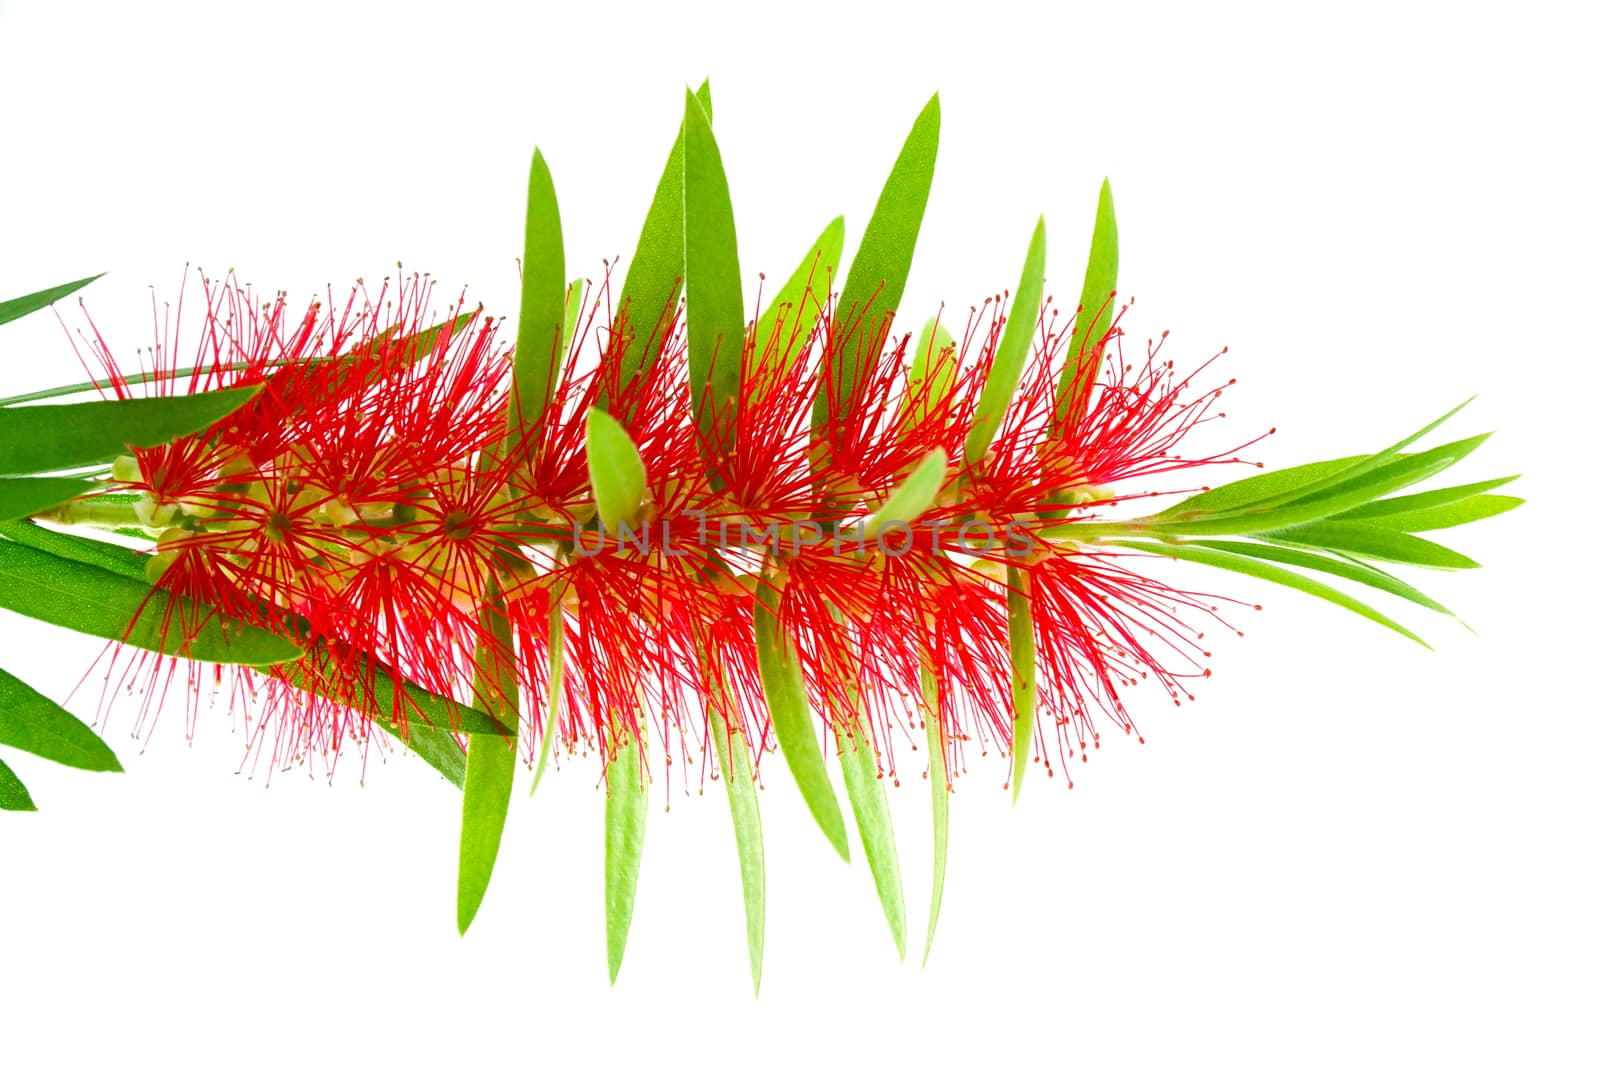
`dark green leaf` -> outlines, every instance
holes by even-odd
[[[0,669],[0,745],[13,747],[73,768],[101,772],[106,771],[119,772],[123,769],[112,751],[92,729],[51,700],[8,672]]]
[[[535,150],[530,169],[524,237],[520,306],[514,365],[514,402],[510,410],[511,428],[534,426],[540,419],[551,398],[565,351],[561,344],[566,315],[565,301],[567,292],[562,232],[557,199],[550,171],[539,149]]]
[[[185,396],[115,400],[44,406],[0,408],[0,474],[29,474],[82,467],[112,459],[133,447],[152,447],[201,430],[239,408],[256,393],[254,388],[213,391]]]
[[[683,179],[684,148],[683,129],[681,124],[645,220],[621,293],[615,327],[627,340],[620,364],[619,381],[624,385],[650,368],[657,354],[660,327],[670,320],[675,309],[684,272]],[[703,83],[696,95],[709,121],[712,111],[709,81]]]
[[[922,669],[921,683],[929,758],[929,776],[931,787],[933,842],[933,872],[931,896],[923,962],[925,968],[930,953],[940,915],[947,863],[949,786],[946,762],[945,737],[941,726],[937,676],[925,665]]]
[[[709,118],[693,95],[686,93],[684,137],[684,266],[691,401],[704,443],[720,451],[733,443],[724,439],[738,409],[745,322],[733,211],[726,177]]]
[[[605,895],[607,952],[610,981],[614,985],[622,963],[632,918],[641,861],[649,791],[641,779],[642,762],[633,747],[639,741],[632,738],[606,767],[607,796],[605,810]]]
[[[1100,543],[1198,563],[1254,577],[1306,593],[1342,607],[1379,624],[1430,649],[1426,642],[1403,626],[1345,593],[1302,575],[1265,562],[1190,544],[1167,544],[1136,541],[1108,540]]]
[[[1087,408],[1091,389],[1097,378],[1105,340],[1112,327],[1115,311],[1112,302],[1116,292],[1119,264],[1118,234],[1109,179],[1104,179],[1099,195],[1096,216],[1078,309],[1068,350],[1069,356],[1057,386],[1054,435],[1059,436],[1080,419]]]
[[[903,961],[905,952],[905,911],[898,859],[885,789],[879,775],[874,751],[864,723],[858,723],[853,735],[836,726],[835,732],[847,791],[878,896],[899,956]]]
[[[25,477],[21,478],[0,478],[0,521],[25,518],[99,488],[99,483],[77,478],[45,477]]]
[[[780,751],[816,823],[843,860],[849,863],[849,852],[843,816],[834,793],[812,722],[800,661],[777,622],[781,592],[774,583],[765,580],[756,588],[757,605],[754,611],[755,638],[761,684]]]
[[[48,306],[52,303],[84,287],[103,276],[103,273],[91,276],[19,297],[0,302],[0,324],[12,321]]]
[[[971,468],[980,465],[1002,422],[1022,374],[1027,357],[1033,345],[1042,301],[1046,245],[1045,223],[1041,215],[1033,233],[1005,328],[978,402],[964,450],[966,462]]]
[[[37,808],[24,784],[3,760],[0,760],[0,810],[13,811],[36,811]]]
[[[459,854],[457,911],[458,931],[464,934],[475,916],[487,890],[496,861],[511,798],[518,753],[518,687],[510,626],[498,588],[491,583],[479,614],[484,636],[476,652],[473,686],[475,707],[498,722],[508,735],[478,734],[469,738],[468,743]]]
[[[300,657],[302,650],[287,639],[267,631],[216,615],[209,609],[92,565],[62,558],[15,543],[0,543],[0,607],[49,623],[143,649],[208,662],[260,665],[288,662]]]
[[[587,420],[586,453],[591,485],[598,514],[606,530],[615,532],[636,520],[644,497],[646,482],[646,471],[640,453],[627,432],[618,421],[596,407],[590,410]]]
[[[1314,546],[1372,559],[1446,569],[1476,568],[1480,565],[1464,555],[1422,538],[1371,524],[1351,521],[1326,521],[1293,527],[1275,532],[1271,539],[1297,544]]]
[[[65,559],[86,563],[139,582],[145,582],[146,568],[150,555],[124,546],[57,531],[23,520],[0,523],[0,536]]]
[[[818,390],[813,411],[812,433],[852,410],[855,390],[868,378],[880,354],[873,342],[885,321],[899,308],[931,186],[937,152],[940,122],[939,97],[935,93],[915,121],[881,193],[847,277],[837,307],[842,330],[833,342],[835,354],[829,386]]]
[[[786,283],[768,303],[757,324],[753,351],[758,362],[770,370],[750,385],[756,390],[783,379],[778,367],[786,368],[802,356],[818,317],[825,307],[842,253],[844,237],[844,219],[841,215],[830,222]]]
[[[1036,651],[1027,572],[1014,567],[1007,567],[1007,588],[1008,629],[1012,675],[1013,717],[1013,742],[1011,788],[1013,805],[1017,802],[1029,758],[1036,708]]]

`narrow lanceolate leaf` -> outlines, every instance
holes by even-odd
[[[498,589],[491,585],[479,615],[485,635],[476,654],[473,686],[475,706],[501,724],[507,735],[476,734],[468,741],[459,855],[457,910],[458,931],[464,934],[474,918],[486,892],[495,865],[510,802],[518,752],[518,689],[510,627]]]
[[[52,303],[84,287],[103,276],[98,274],[15,298],[0,301],[0,324],[12,321],[48,306]]]
[[[1031,238],[1022,272],[1011,304],[1007,323],[979,399],[964,450],[966,463],[973,468],[980,464],[1001,424],[1021,376],[1027,356],[1032,346],[1042,303],[1046,245],[1045,223],[1041,215]]]
[[[0,521],[25,518],[99,488],[98,483],[79,478],[43,477],[0,478]]]
[[[1115,310],[1112,303],[1116,291],[1119,263],[1118,237],[1111,188],[1107,178],[1101,186],[1089,255],[1068,355],[1056,393],[1054,432],[1058,436],[1080,419],[1087,407],[1091,389],[1098,376],[1104,341],[1112,326]]]
[[[1368,454],[1306,464],[1251,476],[1197,493],[1165,509],[1159,516],[1181,521],[1250,507],[1272,498],[1290,497],[1296,491],[1307,491],[1311,485],[1324,483],[1329,477],[1369,459]]]
[[[932,794],[933,872],[931,896],[923,962],[925,968],[930,953],[941,910],[948,851],[948,815],[949,793],[945,739],[941,724],[937,678],[929,668],[923,666],[921,683],[929,758],[929,776]]]
[[[757,586],[754,625],[760,680],[779,749],[816,823],[843,860],[849,863],[849,850],[843,816],[829,778],[813,725],[799,660],[777,621],[781,591],[768,580]]]
[[[555,735],[558,729],[558,717],[561,705],[564,657],[563,650],[565,625],[562,607],[558,599],[551,607],[548,623],[548,682],[546,715],[539,753],[534,769],[529,795],[533,795],[541,781],[547,766]]]
[[[0,759],[0,810],[11,811],[36,811],[37,808],[24,784],[4,761]]]
[[[90,635],[123,642],[137,648],[209,662],[263,665],[288,662],[298,658],[303,650],[285,638],[262,629],[217,616],[207,608],[89,564],[65,559],[15,543],[0,542],[0,608]]]
[[[1029,759],[1036,709],[1036,651],[1027,573],[1014,567],[1007,567],[1007,594],[1008,628],[1012,677],[1013,719],[1013,740],[1011,786],[1013,805],[1017,801]]]
[[[1237,554],[1304,569],[1315,570],[1381,590],[1426,608],[1445,614],[1453,614],[1446,607],[1405,582],[1369,564],[1346,558],[1284,546],[1241,541],[1228,541],[1203,539],[1187,543],[1205,548]]]
[[[1514,475],[1494,479],[1383,499],[1341,513],[1340,518],[1370,521],[1406,513],[1429,510],[1472,498],[1516,480],[1518,476]]]
[[[1100,543],[1198,563],[1254,577],[1306,593],[1342,607],[1383,626],[1431,650],[1431,646],[1405,627],[1353,597],[1308,577],[1259,560],[1189,544],[1164,544],[1151,542],[1108,540]]]
[[[100,401],[44,406],[0,408],[0,475],[29,474],[77,468],[111,460],[133,447],[152,447],[201,430],[239,408],[255,394],[255,388],[212,391],[183,396]]]
[[[768,368],[766,374],[748,385],[753,391],[752,404],[759,401],[761,388],[784,378],[782,371],[803,355],[818,318],[827,301],[842,253],[845,229],[841,215],[830,222],[782,288],[768,302],[757,324],[753,349],[758,364]]]
[[[719,766],[727,786],[740,868],[749,961],[755,991],[759,994],[764,947],[765,895],[764,855],[761,821],[747,745],[743,734],[731,727],[723,708],[728,703],[719,677],[712,682],[716,690],[712,703],[718,710],[711,715],[709,725]]]
[[[123,769],[112,751],[92,729],[51,700],[8,672],[0,669],[0,745],[16,748],[70,767],[90,771],[119,772]]]
[[[1496,494],[1483,494],[1454,502],[1402,512],[1360,518],[1359,522],[1400,532],[1420,532],[1452,527],[1492,517],[1516,508],[1525,502],[1522,498]],[[1358,517],[1348,512],[1340,515],[1336,521],[1341,523]]]
[[[571,351],[574,337],[576,333],[583,307],[586,288],[585,280],[581,277],[571,280],[567,286],[563,319],[563,327],[559,351],[563,356]],[[559,372],[559,363],[555,369]]]
[[[649,368],[656,358],[660,328],[673,316],[684,271],[683,182],[684,138],[681,124],[648,212],[619,299],[616,327],[627,340],[621,357],[619,381],[624,385]],[[708,80],[695,94],[709,121],[713,109]]]
[[[813,432],[853,410],[853,394],[874,366],[880,352],[869,341],[879,333],[882,323],[897,310],[904,290],[931,186],[938,145],[940,121],[939,97],[936,93],[918,116],[887,179],[852,264],[838,302],[838,313],[844,332],[834,340],[836,356],[829,381],[818,391],[812,418]]]
[[[924,458],[879,510],[865,520],[863,528],[866,536],[872,536],[892,523],[908,525],[922,516],[935,502],[948,470],[948,457],[943,448],[935,447]]]
[[[688,349],[691,401],[704,444],[720,449],[731,447],[732,441],[721,441],[738,406],[745,324],[733,211],[726,177],[709,118],[693,94],[686,93],[684,136],[684,261]]]
[[[641,779],[642,762],[633,746],[635,741],[623,747],[606,768],[607,797],[605,808],[605,895],[607,952],[610,981],[614,984],[621,968],[633,912],[643,846],[648,793]]]
[[[1465,556],[1426,539],[1380,526],[1350,521],[1325,521],[1282,530],[1272,534],[1272,539],[1302,545],[1309,545],[1365,558],[1434,568],[1457,569],[1477,568],[1479,564]]]
[[[886,793],[879,775],[873,748],[862,724],[853,735],[835,728],[846,787],[878,897],[900,958],[905,956],[905,908],[897,854]]]
[[[561,344],[566,316],[566,287],[563,243],[558,204],[551,174],[540,150],[535,150],[530,169],[523,251],[521,293],[514,365],[514,401],[510,410],[512,430],[534,425],[541,417],[551,397],[565,351]]]
[[[634,522],[643,501],[646,482],[646,471],[641,455],[626,431],[619,422],[598,408],[592,408],[587,416],[586,453],[591,485],[599,518],[607,530],[616,531]]]
[[[91,564],[124,577],[144,582],[149,554],[123,546],[53,530],[25,520],[0,523],[0,534],[12,541],[67,559]]]
[[[941,413],[946,400],[954,386],[959,359],[952,333],[936,318],[930,318],[926,322],[915,343],[912,363],[908,370],[906,389],[896,422],[902,436],[908,435],[927,421]]]

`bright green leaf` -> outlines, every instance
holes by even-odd
[[[948,457],[943,448],[935,447],[919,463],[878,511],[867,518],[863,525],[864,536],[872,537],[891,522],[907,525],[914,522],[934,504],[948,471]]]
[[[614,985],[622,963],[633,912],[641,861],[649,791],[641,779],[641,761],[632,746],[639,743],[636,739],[622,748],[606,768],[607,796],[605,808],[605,891],[607,952],[610,981]]]
[[[1453,614],[1446,607],[1405,582],[1371,565],[1337,556],[1330,556],[1289,547],[1240,541],[1197,540],[1190,543],[1200,547],[1223,551],[1330,574],[1386,592],[1426,608],[1445,614]]]
[[[464,934],[478,911],[488,887],[499,850],[509,806],[518,755],[518,687],[510,626],[499,590],[492,582],[479,614],[484,636],[476,652],[473,684],[474,706],[498,722],[509,735],[477,734],[468,740],[459,854],[457,906],[458,931]]]
[[[39,310],[103,277],[103,273],[91,276],[12,299],[0,301],[0,324],[12,321]]]
[[[842,253],[844,237],[844,216],[839,216],[830,222],[785,284],[768,303],[757,324],[753,351],[758,363],[768,369],[749,385],[753,392],[752,403],[759,403],[761,389],[784,379],[782,372],[803,355],[817,319],[825,307]]]
[[[624,385],[649,369],[654,362],[661,339],[659,329],[671,319],[676,307],[684,272],[683,209],[684,136],[681,124],[645,220],[621,293],[614,327],[628,339],[621,358],[619,381]],[[695,93],[709,121],[712,112],[709,80]]]
[[[1360,519],[1365,524],[1402,532],[1419,532],[1447,528],[1489,518],[1516,508],[1525,502],[1522,498],[1495,494],[1483,494],[1454,502],[1392,514],[1378,515]],[[1342,523],[1358,517],[1347,512],[1334,521]]]
[[[1036,710],[1036,650],[1027,572],[1014,567],[1007,567],[1007,606],[1013,706],[1013,739],[1011,789],[1013,805],[1017,802],[1029,758]]]
[[[0,520],[22,519],[102,487],[98,483],[78,478],[44,477],[24,477],[20,478],[0,478]]]
[[[929,318],[916,341],[900,412],[896,421],[902,437],[908,435],[928,420],[940,415],[955,383],[959,361],[953,336],[938,318]]]
[[[626,431],[618,421],[596,407],[591,409],[587,418],[586,453],[591,485],[599,517],[606,530],[615,532],[635,522],[644,498],[647,474],[641,455]]]
[[[727,698],[721,678],[715,678],[712,705],[717,708],[708,724],[721,773],[727,786],[740,867],[749,960],[754,988],[759,994],[764,946],[765,904],[765,875],[762,829],[752,770],[744,735],[730,725],[726,712]]]
[[[0,523],[0,534],[8,539],[62,558],[90,564],[130,579],[144,582],[149,554],[120,545],[57,531],[25,520]]]
[[[16,748],[73,768],[101,772],[119,772],[123,769],[112,751],[95,731],[54,702],[6,671],[0,669],[0,745]]]
[[[875,754],[864,723],[860,723],[853,735],[836,726],[835,730],[846,787],[879,900],[900,958],[905,956],[905,911],[898,859],[886,793],[878,771]]]
[[[563,356],[572,350],[573,340],[579,324],[579,319],[583,309],[586,290],[586,284],[582,276],[571,280],[568,284],[563,315],[563,327],[559,351]]]
[[[925,665],[922,669],[921,683],[929,758],[929,776],[931,787],[933,842],[933,873],[931,897],[923,961],[924,968],[929,957],[941,910],[947,862],[949,786],[946,759],[945,737],[941,724],[937,676]]]
[[[1302,545],[1309,545],[1371,559],[1445,569],[1477,568],[1479,564],[1467,557],[1426,539],[1380,526],[1350,521],[1327,521],[1292,527],[1275,532],[1271,539]]]
[[[1042,301],[1046,246],[1045,222],[1041,215],[1033,233],[1005,328],[978,402],[964,450],[967,465],[975,468],[980,465],[1001,424],[1022,375],[1027,357],[1033,345]]]
[[[684,267],[691,402],[703,443],[720,451],[733,445],[727,436],[738,407],[745,322],[733,211],[726,177],[709,119],[694,95],[686,92],[684,136]]]
[[[879,336],[883,322],[895,313],[902,297],[931,186],[938,145],[940,121],[939,97],[934,94],[917,118],[886,181],[849,271],[837,306],[842,332],[834,341],[835,355],[830,382],[817,392],[812,419],[813,433],[852,410],[854,392],[870,375],[880,354],[873,340]]]
[[[289,662],[301,656],[302,649],[279,635],[233,620],[225,620],[209,609],[89,564],[65,559],[15,543],[0,543],[0,607],[55,625],[148,650],[208,662],[260,665]]]
[[[1341,591],[1302,575],[1265,562],[1190,544],[1170,544],[1136,541],[1108,540],[1100,543],[1198,563],[1264,580],[1306,593],[1342,607],[1381,625],[1430,649],[1426,642],[1408,629],[1381,613]]]
[[[1175,504],[1160,513],[1160,517],[1181,520],[1225,513],[1258,504],[1262,501],[1287,495],[1305,487],[1321,483],[1331,475],[1366,460],[1370,456],[1362,455],[1311,463],[1255,475],[1202,491]]]
[[[832,787],[812,722],[804,680],[798,657],[777,621],[781,592],[773,582],[763,581],[756,589],[757,604],[754,613],[755,636],[761,685],[780,751],[816,823],[843,860],[849,863],[849,851],[843,816]]]
[[[561,707],[561,698],[563,671],[564,612],[560,601],[556,600],[551,605],[548,622],[548,682],[546,716],[544,730],[529,792],[530,797],[536,792],[546,769],[555,736],[558,730],[558,718]]]
[[[1115,311],[1112,302],[1116,292],[1119,264],[1118,234],[1111,188],[1107,178],[1100,189],[1095,222],[1079,305],[1068,350],[1069,358],[1063,368],[1056,392],[1056,420],[1052,433],[1058,437],[1082,417],[1087,408],[1092,387],[1097,379],[1105,340],[1112,327]]]
[[[152,447],[201,430],[239,408],[256,394],[254,388],[213,391],[184,396],[98,401],[71,404],[0,408],[0,474],[27,474],[77,468],[108,461],[134,447]]]
[[[1366,521],[1405,513],[1422,511],[1450,504],[1482,494],[1516,480],[1518,476],[1514,475],[1483,481],[1378,500],[1341,513],[1340,518]]]
[[[11,811],[36,811],[37,808],[24,784],[3,760],[0,760],[0,810]]]
[[[564,251],[558,203],[550,171],[540,151],[535,149],[530,169],[524,237],[520,305],[514,364],[514,402],[510,410],[511,428],[531,427],[540,420],[552,396],[565,350],[560,346],[566,315],[566,293]]]

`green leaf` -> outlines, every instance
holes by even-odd
[[[1300,526],[1334,516],[1444,471],[1480,446],[1490,435],[1484,434],[1411,455],[1391,455],[1382,465],[1356,464],[1366,468],[1359,473],[1340,472],[1317,484],[1324,487],[1292,496],[1287,494],[1215,517],[1192,519],[1157,519],[1155,525],[1163,532],[1182,536],[1258,534]]]
[[[843,333],[833,341],[835,356],[829,385],[819,390],[814,405],[812,423],[813,435],[832,421],[852,411],[854,392],[870,375],[880,353],[870,342],[879,332],[880,325],[897,310],[902,297],[931,186],[938,145],[940,122],[939,97],[934,94],[917,118],[886,181],[849,271],[837,307]]]
[[[3,760],[0,760],[0,810],[13,811],[36,811],[37,808],[24,784]]]
[[[0,521],[25,518],[102,487],[100,483],[77,478],[45,477],[25,477],[21,478],[0,478]]]
[[[905,956],[905,911],[898,859],[885,789],[879,776],[875,755],[864,724],[859,724],[853,736],[837,725],[835,730],[846,787],[879,900],[900,958]]]
[[[1375,501],[1347,511],[1340,515],[1340,519],[1356,519],[1369,521],[1382,517],[1427,510],[1470,498],[1517,480],[1518,476],[1514,475],[1499,478]]]
[[[1190,544],[1326,573],[1378,589],[1440,613],[1454,615],[1446,607],[1405,582],[1371,565],[1337,556],[1329,556],[1294,548],[1250,542],[1212,540],[1195,540]]]
[[[1224,513],[1244,508],[1272,498],[1287,496],[1297,490],[1322,482],[1330,476],[1370,458],[1367,454],[1311,463],[1247,477],[1191,496],[1159,513],[1162,518],[1184,519]]]
[[[519,316],[514,363],[514,401],[510,409],[511,428],[531,427],[541,419],[553,393],[565,350],[561,345],[566,315],[566,294],[564,252],[558,203],[550,171],[540,151],[536,148],[531,163],[528,187]]]
[[[174,397],[142,398],[0,409],[0,474],[27,474],[75,468],[108,461],[134,447],[152,447],[201,430],[238,409],[255,394],[256,388],[214,391]]]
[[[113,573],[146,584],[146,567],[150,554],[119,545],[61,532],[37,525],[31,521],[19,520],[0,523],[0,534],[10,540],[62,558],[90,564]]]
[[[1445,569],[1477,568],[1479,564],[1464,555],[1422,538],[1375,525],[1351,521],[1327,521],[1293,527],[1275,532],[1271,539],[1297,544],[1314,546],[1372,559]]]
[[[927,964],[940,915],[947,863],[949,786],[946,762],[945,737],[941,727],[937,676],[925,665],[922,669],[921,683],[929,758],[929,776],[932,794],[933,858],[933,875],[930,906],[922,966]]]
[[[579,322],[579,318],[583,309],[586,284],[581,276],[568,283],[563,318],[563,327],[559,352],[563,355],[570,352]],[[555,371],[560,370],[559,361]]]
[[[1342,607],[1383,626],[1432,650],[1430,646],[1413,632],[1381,613],[1345,593],[1303,575],[1257,560],[1190,544],[1157,543],[1126,540],[1107,540],[1099,543],[1198,563],[1264,580],[1306,593]]]
[[[1495,494],[1483,494],[1450,503],[1392,514],[1377,515],[1361,519],[1363,523],[1401,532],[1417,532],[1448,528],[1492,517],[1516,508],[1525,502],[1522,498]],[[1346,511],[1336,521],[1342,523],[1357,517]],[[1420,497],[1429,494],[1415,494]]]
[[[642,457],[627,432],[617,420],[595,407],[589,411],[587,419],[586,452],[591,485],[599,517],[606,530],[615,532],[636,521],[644,498],[646,473]]]
[[[0,302],[0,324],[12,321],[48,306],[58,300],[86,286],[104,275],[98,274],[15,298]]]
[[[633,740],[622,748],[606,768],[607,796],[605,808],[605,890],[607,952],[610,982],[614,985],[621,966],[632,918],[641,861],[648,799],[648,792],[641,778],[641,762],[632,749]]]
[[[812,722],[801,666],[796,653],[777,621],[782,592],[771,581],[763,581],[756,587],[757,604],[753,614],[760,681],[780,751],[814,820],[843,860],[849,863],[849,850],[843,816],[832,787]]]
[[[870,537],[892,522],[907,525],[915,521],[933,505],[943,484],[948,468],[948,457],[943,448],[935,447],[918,464],[880,509],[866,519],[863,526],[865,536]]]
[[[758,362],[770,363],[776,359],[785,370],[802,356],[818,317],[825,307],[842,253],[844,237],[844,216],[839,216],[830,222],[785,284],[767,305],[757,324],[753,351]],[[759,403],[761,387],[783,380],[775,364],[770,371],[751,384],[753,392],[752,403]]]
[[[1066,362],[1058,383],[1053,434],[1058,437],[1078,421],[1086,411],[1092,386],[1097,379],[1106,336],[1111,329],[1115,310],[1111,302],[1115,296],[1119,265],[1118,233],[1109,179],[1104,179],[1099,194],[1096,217],[1080,300],[1068,351],[1071,358]]]
[[[965,462],[972,467],[980,465],[1001,424],[1020,380],[1029,351],[1032,347],[1042,303],[1046,245],[1045,223],[1041,215],[1033,233],[1005,328],[983,388],[965,444]]]
[[[119,772],[123,770],[115,755],[95,731],[54,702],[6,671],[0,669],[0,745],[16,748],[73,768],[99,772]]]
[[[904,438],[928,420],[942,413],[943,407],[955,384],[959,360],[954,337],[938,318],[928,318],[917,339],[899,414],[896,421]]]
[[[733,211],[726,177],[709,118],[693,95],[686,92],[684,136],[684,261],[690,394],[703,445],[720,451],[733,445],[725,439],[738,408],[745,323]]]
[[[732,727],[726,712],[727,701],[721,677],[712,677],[714,692],[712,703],[717,709],[708,723],[718,763],[727,786],[741,873],[749,961],[755,993],[759,994],[764,945],[765,901],[765,879],[762,828],[751,766],[744,735]]]
[[[55,625],[152,651],[208,662],[260,665],[288,662],[300,657],[303,650],[282,636],[233,620],[226,620],[202,606],[90,564],[65,559],[15,543],[0,543],[0,607]]]
[[[1036,653],[1028,573],[1013,567],[1007,567],[1007,596],[1008,630],[1012,676],[1013,720],[1013,742],[1011,788],[1013,805],[1017,802],[1029,757],[1036,710]]]
[[[464,934],[477,913],[489,885],[498,852],[509,807],[518,754],[518,687],[510,626],[498,587],[491,582],[479,615],[484,634],[476,653],[473,685],[474,706],[497,721],[508,735],[477,734],[468,740],[459,854],[457,908],[458,933]]]
[[[564,614],[560,601],[556,600],[551,606],[548,623],[548,688],[545,726],[529,792],[530,798],[536,791],[546,769],[554,737],[557,732],[561,698],[563,667]]]
[[[684,135],[681,124],[648,212],[621,293],[614,327],[627,339],[620,363],[619,382],[624,385],[649,369],[656,357],[659,340],[658,325],[670,319],[678,301],[680,282],[684,273],[684,223],[683,212]],[[712,112],[709,80],[695,93],[709,121]]]

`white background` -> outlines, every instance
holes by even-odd
[[[932,201],[904,306],[917,318],[1013,284],[1035,213],[1048,215],[1052,291],[1074,302],[1101,174],[1116,186],[1132,336],[1172,331],[1169,354],[1193,362],[1228,344],[1229,432],[1280,431],[1253,454],[1273,467],[1382,445],[1474,393],[1457,431],[1500,430],[1463,475],[1524,471],[1522,511],[1444,539],[1487,564],[1481,572],[1418,576],[1477,630],[1396,608],[1438,647],[1433,655],[1329,606],[1206,573],[1193,582],[1264,603],[1243,637],[1212,640],[1216,674],[1181,712],[1147,693],[1132,706],[1148,745],[1112,737],[1069,791],[1037,774],[1014,812],[994,754],[958,783],[945,918],[927,971],[896,961],[862,861],[843,867],[812,826],[779,760],[765,763],[769,916],[764,991],[751,1000],[729,818],[721,796],[656,798],[629,954],[617,988],[606,987],[601,898],[601,800],[582,762],[514,805],[501,864],[480,920],[463,941],[453,929],[457,794],[411,757],[342,767],[331,783],[298,770],[238,775],[243,740],[218,708],[188,742],[178,713],[136,739],[129,698],[103,724],[128,773],[88,776],[7,752],[43,811],[0,820],[0,1058],[8,1062],[416,1062],[496,1053],[505,1062],[595,1060],[971,1062],[1594,1062],[1596,977],[1594,582],[1592,533],[1596,248],[1592,35],[1572,9],[1520,5],[1515,15],[1333,4],[1319,12],[1019,9],[992,2],[883,19],[862,3],[730,8],[566,4],[534,16],[487,8],[0,5],[0,296],[108,269],[85,296],[115,345],[147,343],[150,290],[171,297],[187,261],[301,297],[406,263],[513,315],[527,156],[537,141],[555,171],[572,274],[631,249],[681,109],[683,85],[709,74],[746,268],[784,277],[827,219],[846,212],[852,248],[906,128],[932,89],[943,94],[943,139]],[[4,664],[53,696],[67,696],[99,644],[5,617]],[[79,373],[58,323],[43,314],[0,332],[4,393],[70,380]],[[912,774],[894,798],[916,958],[929,865],[924,784]]]

